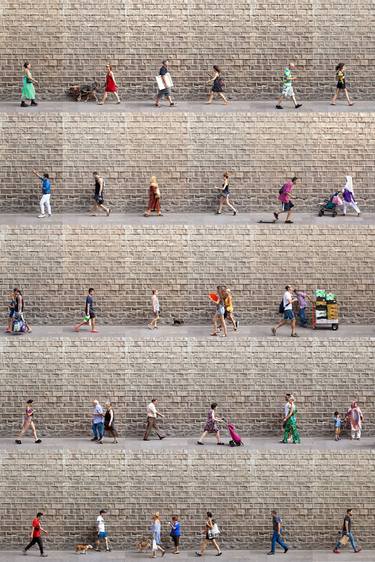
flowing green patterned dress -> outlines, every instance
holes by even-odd
[[[27,75],[26,73],[23,78],[22,99],[30,100],[34,100],[36,96],[35,89],[33,83],[28,81],[30,80],[29,79]]]
[[[297,427],[297,418],[296,420],[297,409],[295,405],[294,408],[293,415],[288,418],[285,425],[283,438],[283,442],[286,443],[288,442],[288,438],[290,433],[291,433],[293,441],[293,443],[300,443],[300,436]]]

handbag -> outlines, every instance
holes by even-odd
[[[210,540],[214,539],[219,537],[220,533],[220,531],[218,526],[215,522],[212,528],[208,530],[208,536]]]
[[[345,534],[346,535],[342,535],[342,537],[340,539],[340,545],[342,546],[346,546],[348,544],[349,540],[349,536]]]

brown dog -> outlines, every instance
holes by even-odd
[[[137,549],[139,552],[143,552],[150,549],[151,547],[151,541],[148,539],[143,539],[138,543],[137,544]]]
[[[87,551],[94,548],[92,547],[94,546],[87,544],[77,544],[76,543],[75,548],[76,553],[83,554],[87,554]]]

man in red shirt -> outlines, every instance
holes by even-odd
[[[42,528],[41,523],[41,518],[45,514],[42,512],[38,512],[36,516],[32,522],[32,528],[30,537],[31,539],[30,543],[26,546],[23,552],[26,556],[28,550],[35,544],[38,544],[40,551],[40,556],[47,557],[48,555],[44,553],[43,545],[41,537],[41,533],[43,532],[48,536],[48,532]]]

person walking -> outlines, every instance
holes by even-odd
[[[225,287],[223,290],[224,305],[225,307],[224,320],[229,319],[233,326],[234,331],[237,331],[238,327],[238,321],[235,319],[234,314],[233,299],[232,294],[230,289]]]
[[[200,551],[196,551],[196,556],[201,557],[204,555],[208,545],[212,543],[217,552],[217,556],[221,556],[222,552],[217,542],[220,535],[220,531],[218,526],[216,522],[213,518],[212,512],[208,511],[207,513],[207,517],[204,530],[205,533],[205,537],[201,544]]]
[[[111,403],[107,401],[105,405],[106,409],[104,416],[104,430],[109,433],[112,437],[113,439],[113,443],[116,444],[118,443],[117,436],[118,438],[118,433],[115,427],[115,417],[113,408]]]
[[[354,552],[357,553],[363,549],[357,545],[354,535],[352,531],[352,518],[353,516],[352,509],[347,509],[346,515],[345,515],[342,529],[340,538],[337,540],[336,545],[333,551],[334,553],[339,554],[342,547],[350,541],[352,547]]]
[[[114,95],[116,99],[116,103],[119,104],[121,103],[118,93],[118,86],[115,79],[111,64],[106,64],[106,72],[105,91],[102,100],[97,104],[103,105],[107,99],[109,93]]]
[[[152,517],[151,531],[152,533],[152,558],[156,558],[157,551],[161,551],[162,558],[166,553],[165,549],[161,545],[161,526],[160,513],[156,512]]]
[[[277,542],[284,550],[284,554],[288,552],[289,548],[283,540],[281,535],[282,533],[282,519],[278,514],[276,510],[272,510],[271,513],[272,517],[273,533],[272,537],[271,550],[266,554],[270,555],[274,555],[276,550],[276,546]]]
[[[181,531],[181,527],[179,519],[177,515],[173,515],[169,524],[170,526],[170,535],[173,542],[175,548],[174,553],[175,554],[179,554],[180,552],[179,548],[180,544]]]
[[[211,91],[208,98],[207,104],[211,104],[215,95],[218,94],[226,106],[228,103],[228,101],[224,94],[224,80],[222,76],[220,68],[216,65],[213,65],[213,71],[214,71],[213,75],[207,83],[211,85]]]
[[[348,90],[347,90],[345,74],[345,63],[339,63],[336,67],[336,91],[331,101],[331,105],[336,105],[337,98],[341,92],[344,92],[349,106],[355,105],[350,98]]]
[[[297,337],[296,328],[296,322],[295,315],[293,311],[293,303],[297,301],[297,298],[292,296],[294,291],[293,286],[287,285],[280,305],[279,311],[283,314],[283,318],[276,326],[272,328],[272,333],[275,337],[278,329],[289,322],[291,323],[291,337]]]
[[[361,439],[362,424],[364,420],[362,412],[359,406],[357,401],[353,401],[350,408],[348,410],[345,417],[346,421],[350,423],[351,435],[351,439],[354,440],[354,439],[359,440]]]
[[[44,548],[42,538],[42,533],[45,533],[46,536],[48,536],[48,531],[42,527],[42,518],[45,514],[42,512],[38,512],[32,522],[32,527],[30,536],[31,540],[28,545],[23,549],[23,554],[27,555],[28,551],[33,545],[38,544],[40,552],[40,557],[47,557],[48,555],[44,553]]]
[[[307,319],[306,314],[306,310],[308,305],[308,301],[312,302],[312,299],[311,299],[306,291],[303,291],[295,289],[294,290],[293,292],[297,299],[298,305],[298,316],[300,324],[300,326],[304,328],[307,327],[308,320]]]
[[[215,313],[212,320],[213,330],[210,336],[218,336],[218,322],[223,332],[223,336],[227,338],[227,327],[225,321],[225,307],[223,289],[220,285],[217,288],[217,294],[218,300],[215,301],[216,309]]]
[[[205,425],[204,430],[201,436],[197,442],[198,445],[204,445],[203,440],[207,435],[208,433],[216,435],[217,445],[224,445],[224,442],[221,441],[219,423],[225,423],[224,420],[217,417],[215,411],[217,407],[217,403],[212,403],[209,411],[207,415],[207,420]]]
[[[168,85],[166,81],[166,75],[170,76],[169,67],[169,60],[162,60],[162,65],[159,71],[159,74],[160,75],[165,87],[158,91],[155,104],[156,107],[160,107],[160,100],[165,96],[169,102],[170,107],[175,105],[172,99],[171,94],[171,89]]]
[[[281,95],[277,101],[276,108],[280,110],[283,109],[282,103],[283,99],[292,98],[296,110],[302,106],[302,103],[297,103],[294,91],[293,83],[298,78],[292,74],[296,68],[294,62],[290,62],[285,68],[283,73],[282,80],[282,91]]]
[[[34,400],[29,399],[26,404],[22,427],[15,442],[18,445],[22,444],[21,437],[31,428],[35,444],[40,444],[42,441],[38,438],[34,421],[33,422],[34,410],[32,405]]]
[[[153,318],[149,324],[148,323],[148,327],[151,329],[157,329],[158,327],[157,323],[160,317],[160,307],[157,289],[152,289],[152,304]]]
[[[78,332],[83,325],[89,325],[91,328],[91,333],[97,333],[96,324],[96,315],[94,307],[94,294],[95,292],[93,288],[89,288],[88,293],[85,304],[85,315],[83,319],[79,324],[75,326],[74,331]]]
[[[288,417],[289,411],[289,400],[291,395],[290,393],[286,393],[285,396],[285,402],[283,411],[282,424],[282,428],[284,431],[286,423],[284,420]],[[287,441],[289,442],[289,435],[288,433]],[[281,443],[285,442],[284,441],[282,438]]]
[[[346,176],[346,181],[345,185],[342,190],[343,198],[343,215],[346,216],[348,206],[353,208],[357,212],[357,216],[360,216],[360,210],[355,199],[354,191],[353,186],[352,176]]]
[[[104,206],[104,196],[105,180],[101,177],[97,171],[93,172],[94,180],[95,184],[94,185],[94,200],[95,202],[93,206],[90,210],[91,216],[96,216],[96,212],[99,210],[105,212],[109,216],[111,212],[111,208]]]
[[[160,433],[157,422],[157,417],[164,418],[164,415],[160,413],[157,409],[158,400],[155,398],[153,398],[147,407],[147,423],[145,433],[143,439],[144,441],[148,441],[152,430],[154,430],[158,436],[160,440],[164,439],[166,436]]]
[[[92,403],[93,404],[92,413],[92,426],[93,438],[90,440],[99,444],[103,444],[104,426],[104,413],[103,409],[98,400],[94,399]]]
[[[39,174],[36,170],[32,170],[32,172],[35,176],[39,178],[41,182],[42,196],[40,200],[40,213],[37,218],[46,218],[45,209],[46,208],[48,217],[52,216],[50,200],[51,192],[51,182],[48,173],[43,173],[43,175]]]
[[[286,212],[287,214],[286,218],[285,223],[289,224],[293,224],[293,221],[291,219],[292,214],[292,210],[294,206],[292,199],[292,192],[297,183],[299,178],[295,176],[286,181],[279,190],[279,194],[278,199],[281,203],[281,211],[278,210],[273,213],[274,214],[275,222],[279,219],[279,214]]]
[[[22,322],[25,326],[27,332],[31,334],[32,330],[31,327],[27,322],[24,315],[24,309],[25,307],[24,298],[20,289],[15,287],[14,291],[15,301],[15,305],[14,320],[21,320]]]
[[[23,68],[23,85],[21,95],[21,107],[37,106],[39,104],[35,100],[36,96],[34,84],[38,85],[38,81],[33,78],[31,70],[31,65],[29,62],[25,62]],[[27,104],[26,101],[30,101],[30,104]]]
[[[108,512],[103,509],[99,511],[99,515],[96,520],[97,534],[96,544],[95,551],[100,552],[101,548],[100,549],[101,541],[105,541],[105,550],[108,552],[112,550],[106,529],[106,526],[104,516]]]
[[[156,212],[158,217],[162,216],[160,202],[161,198],[161,194],[160,190],[156,176],[152,176],[150,180],[149,193],[149,197],[148,206],[144,214],[145,217],[150,217],[152,212]]]
[[[219,196],[219,206],[215,214],[222,214],[222,210],[225,203],[233,212],[233,216],[237,215],[237,211],[231,203],[229,198],[230,194],[229,183],[229,173],[227,170],[223,175],[223,183],[221,187],[215,187],[220,191]]]
[[[289,399],[288,414],[284,418],[283,422],[284,432],[282,443],[288,444],[289,433],[292,435],[292,440],[293,444],[300,444],[301,440],[300,441],[300,436],[297,427],[297,417],[296,419],[297,412],[297,408],[295,404],[295,399],[293,395],[289,395]]]

